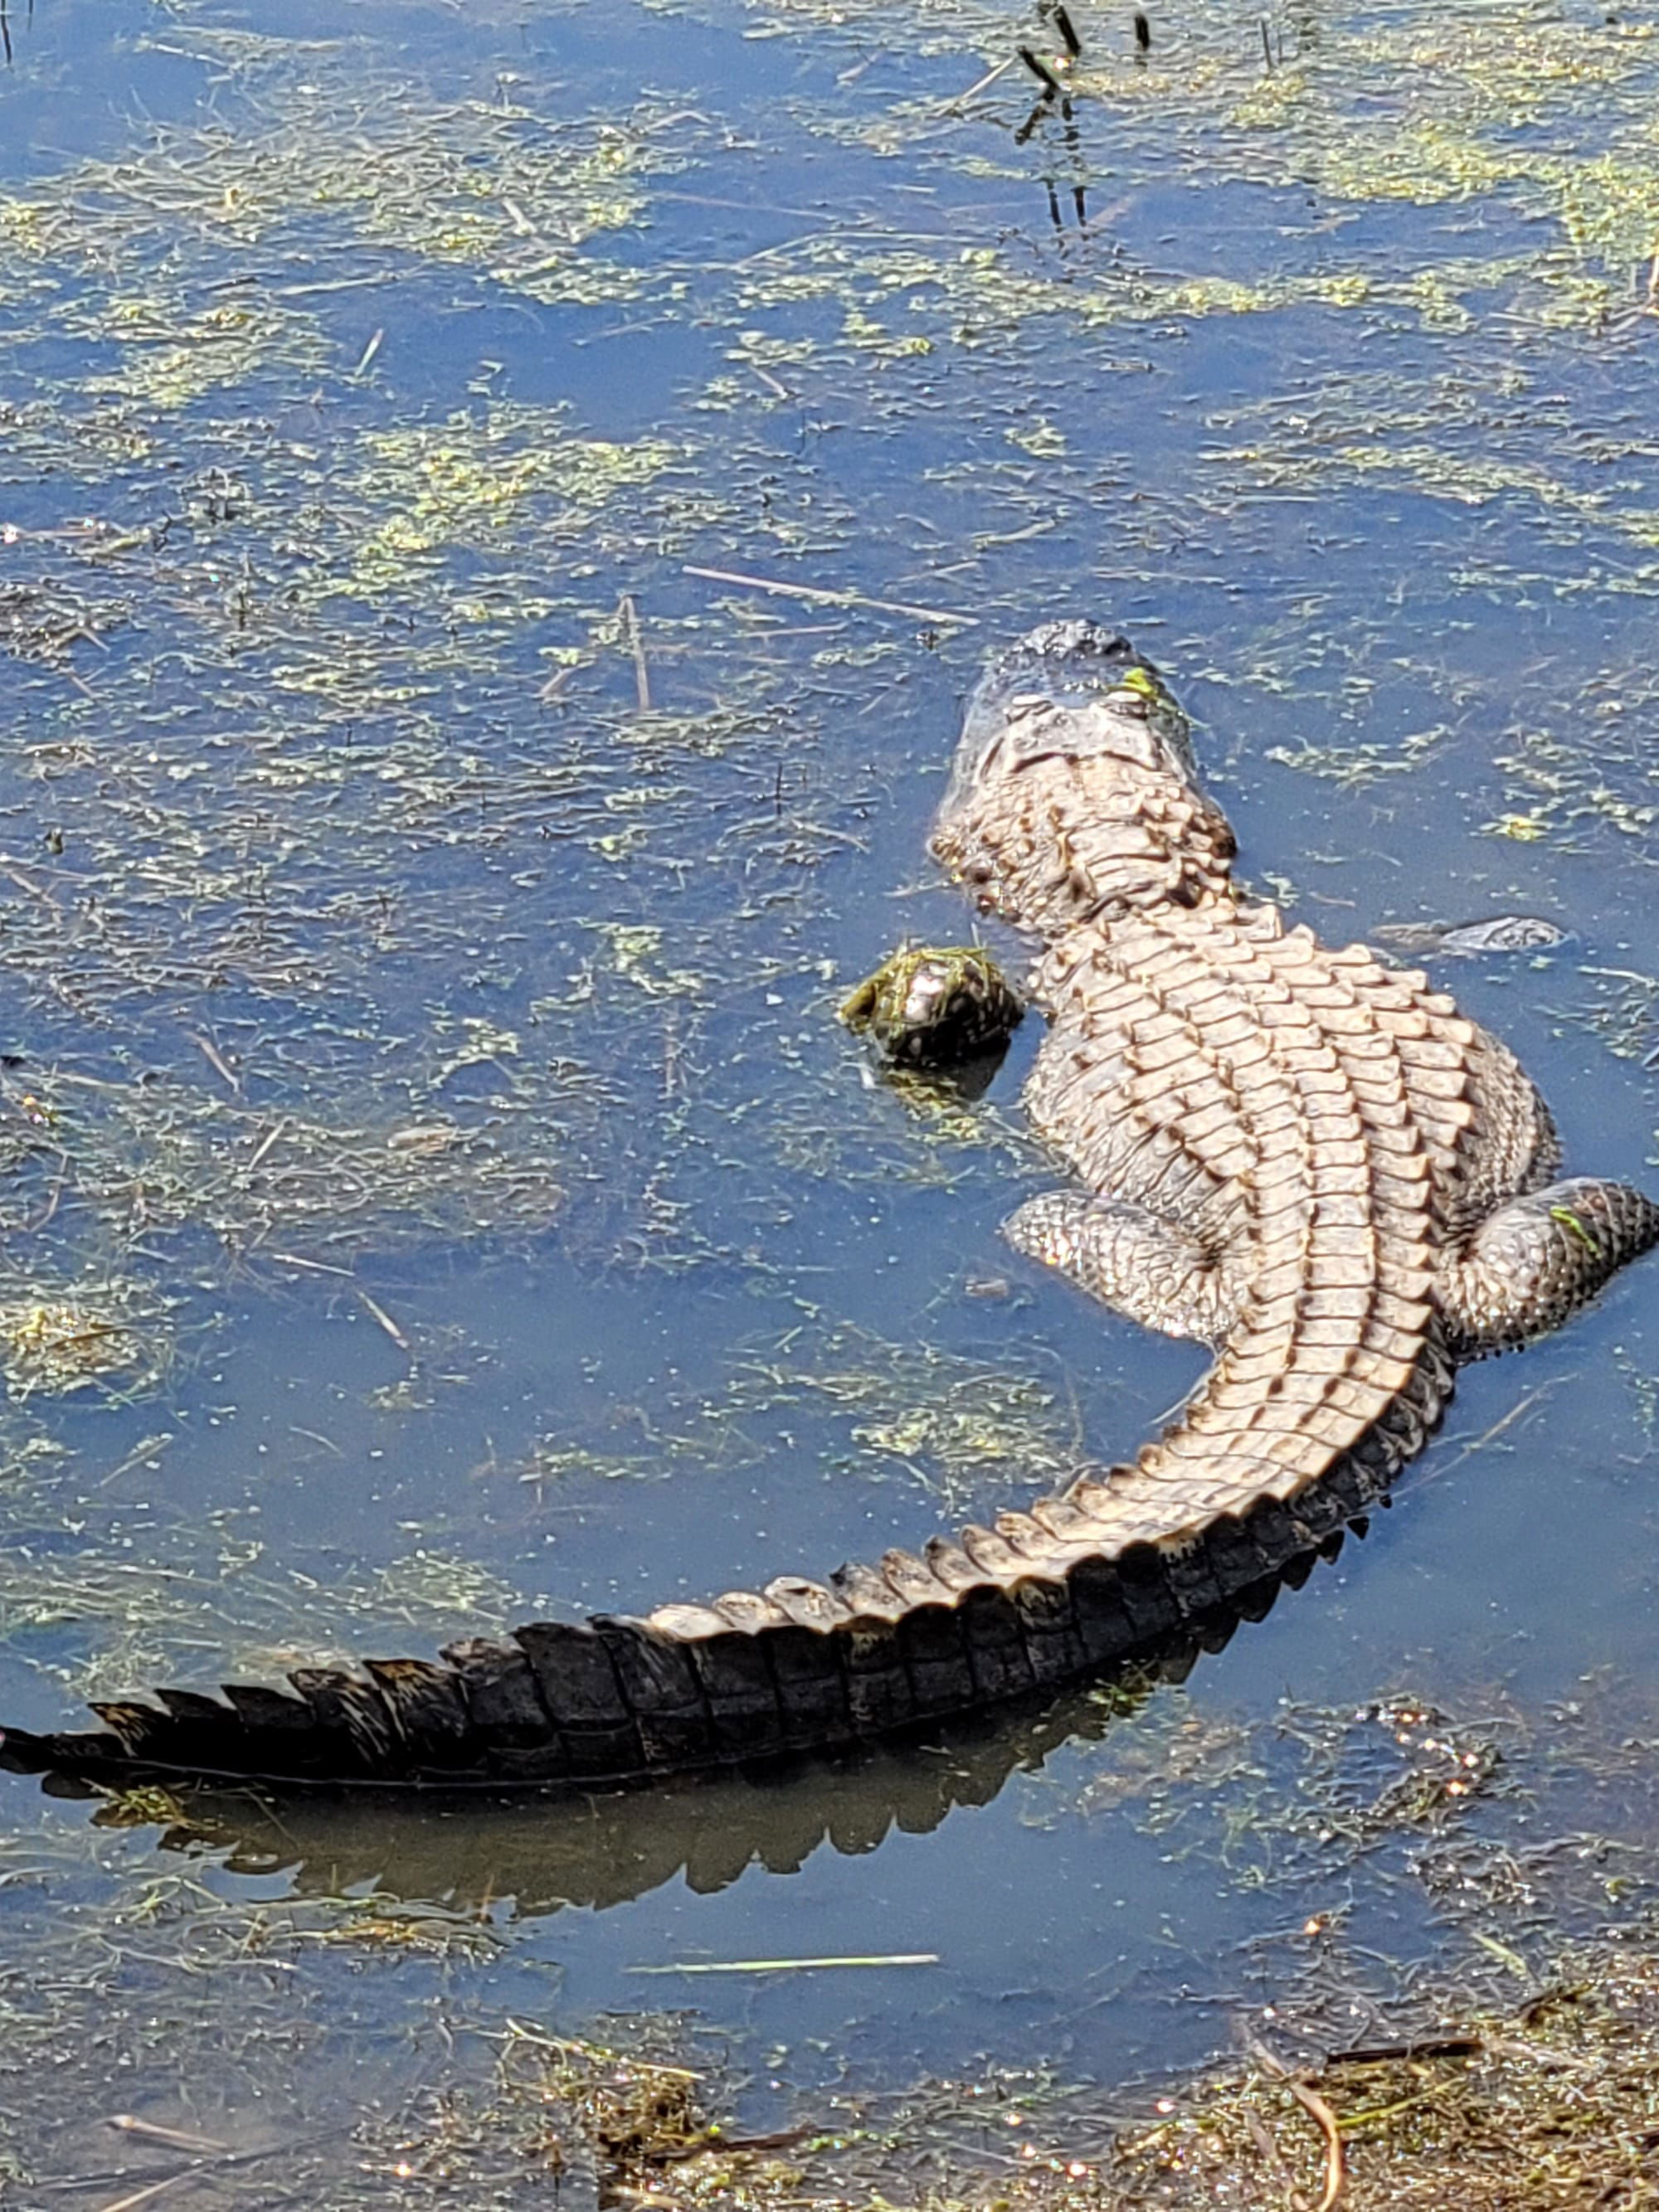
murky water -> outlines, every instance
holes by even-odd
[[[55,1724],[83,1693],[342,1650],[419,1649],[547,1604],[650,1602],[806,1569],[1030,1492],[1085,1451],[1120,1453],[1176,1400],[1195,1369],[1012,1263],[996,1224],[1045,1171],[1018,1122],[1019,1054],[973,1112],[928,1115],[874,1085],[832,1018],[836,995],[903,936],[958,936],[963,910],[922,857],[962,695],[994,641],[1055,611],[1121,621],[1168,667],[1249,867],[1323,933],[1535,912],[1571,933],[1564,945],[1446,965],[1467,1009],[1518,1049],[1558,1109],[1571,1161],[1653,1182],[1659,246],[1648,12],[1492,6],[1252,9],[1153,21],[1139,58],[1127,15],[1073,9],[1085,48],[1068,124],[1018,65],[963,100],[1016,39],[1006,10],[975,5],[399,8],[37,2],[0,81],[0,625],[11,648],[0,763],[6,1176],[1,1711],[21,1725]],[[1433,1899],[1398,1838],[1377,1851],[1287,1845],[1311,1786],[1282,1702],[1354,1710],[1405,1688],[1450,1711],[1543,1717],[1613,1677],[1642,1712],[1659,1696],[1652,1494],[1656,1279],[1640,1274],[1561,1340],[1467,1376],[1446,1432],[1398,1510],[1182,1684],[1107,1727],[1089,1699],[1030,1724],[844,1773],[665,1793],[582,1812],[297,1814],[283,1835],[158,1850],[154,1830],[91,1826],[85,1805],[3,1791],[10,2039],[28,2054],[75,2052],[82,2108],[211,2111],[234,2130],[256,2093],[321,2122],[378,2099],[391,2108],[447,2063],[434,2025],[695,2003],[765,2078],[1048,2062],[1113,2086],[1224,2041],[1294,1970],[1294,1930],[1310,1913],[1409,1960],[1431,1949]],[[297,1905],[313,1936],[256,1970],[240,1916],[289,1911],[286,1899],[437,1900],[489,1929],[481,1955],[336,1942],[349,1904]],[[786,1977],[641,1974],[678,1962],[933,1954],[936,1963]],[[61,2167],[75,2142],[35,2093],[5,2093],[22,2172]],[[1471,1791],[1471,1833],[1532,1817]]]

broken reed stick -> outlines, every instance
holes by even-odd
[[[187,1030],[183,1033],[203,1055],[209,1064],[234,1094],[240,1095],[244,1087],[241,1079],[211,1039],[201,1033]]]
[[[853,591],[817,587],[686,563],[682,571],[684,574],[777,595],[787,596],[828,605],[865,607],[927,621],[965,627],[978,627],[978,618],[965,614],[879,599]]]
[[[395,1320],[374,1297],[360,1285],[354,1285],[355,1293],[366,1310],[398,1348],[408,1355],[413,1351],[410,1340]]]
[[[637,702],[641,712],[649,711],[653,704],[641,624],[635,603],[631,594],[623,594],[619,603],[619,611],[632,653],[636,681]]]
[[[179,2150],[208,2155],[230,2153],[232,2146],[221,2141],[150,2122],[137,2115],[122,2112],[108,2116],[106,2124],[118,2132],[155,2142]]]
[[[1028,46],[1022,45],[1018,49],[1018,58],[1045,87],[1045,97],[1060,97],[1063,88],[1060,81],[1044,62]]]
[[[953,98],[945,106],[945,113],[954,113],[996,82],[1015,65],[1017,58],[1012,55],[992,69],[967,90]]]
[[[631,1966],[625,1971],[644,1976],[734,1974],[772,1974],[805,1970],[924,1966],[939,1964],[939,1954],[932,1953],[808,1957],[744,1960],[673,1962]]]
[[[1314,2212],[1333,2212],[1343,2197],[1347,2177],[1339,2122],[1330,2106],[1290,2070],[1270,2050],[1252,2037],[1249,2045],[1250,2054],[1268,2074],[1279,2080],[1318,2127],[1325,2144],[1325,2170],[1323,2187]]]

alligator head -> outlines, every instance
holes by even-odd
[[[1112,906],[1140,906],[1173,897],[1186,906],[1230,893],[1228,873],[1235,843],[1225,821],[1198,788],[1188,724],[1156,667],[1119,633],[1082,620],[1043,624],[993,661],[969,699],[954,768],[932,839],[933,854],[971,889],[981,907],[1047,935]]]

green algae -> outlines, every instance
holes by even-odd
[[[119,1387],[125,1393],[160,1384],[166,1364],[155,1335],[130,1309],[139,1301],[106,1286],[103,1292],[79,1285],[55,1297],[35,1276],[22,1296],[0,1299],[0,1373],[13,1400],[21,1402],[36,1395],[59,1395],[91,1388]]]
[[[1292,51],[1279,67],[1263,67],[1256,16],[1229,9],[1160,31],[1148,58],[1091,23],[1080,65],[1066,74],[1079,117],[1102,108],[1114,125],[1109,177],[1133,177],[1139,157],[1157,150],[1183,163],[1202,160],[1208,178],[1307,185],[1337,204],[1401,202],[1428,207],[1488,197],[1550,222],[1576,252],[1621,269],[1659,247],[1649,106],[1654,27],[1641,21],[1584,26],[1496,9],[1350,21],[1328,42],[1310,24],[1291,31]],[[896,157],[922,142],[947,161],[973,158],[971,122],[945,91],[934,101],[817,112],[802,101],[794,111],[811,126]],[[880,13],[885,36],[906,38],[915,53],[944,53],[953,39],[992,62],[1008,57],[1009,28],[993,9],[926,6]],[[792,16],[849,43],[877,28],[872,11],[803,0]],[[1024,78],[999,86],[994,103],[1012,116],[1026,93]]]
[[[67,1693],[82,1698],[131,1694],[135,1681],[200,1673],[204,1653],[232,1680],[278,1680],[289,1666],[351,1662],[367,1638],[432,1643],[459,1633],[503,1629],[525,1609],[508,1583],[472,1558],[440,1547],[444,1534],[434,1517],[429,1540],[377,1566],[317,1560],[320,1571],[270,1558],[260,1534],[258,1505],[215,1512],[206,1528],[175,1540],[166,1564],[121,1557],[120,1529],[148,1516],[130,1504],[131,1478],[112,1507],[98,1492],[109,1485],[109,1475],[82,1501],[82,1526],[95,1525],[106,1537],[106,1557],[79,1560],[65,1558],[45,1529],[9,1557],[0,1604],[0,1632],[57,1656],[49,1668]],[[171,1430],[144,1440],[118,1475],[137,1479],[161,1472],[178,1435]]]
[[[108,349],[74,382],[12,399],[0,465],[27,581],[5,624],[24,687],[6,823],[7,958],[30,1057],[9,1091],[9,1232],[54,1207],[20,1297],[114,1285],[143,1320],[148,1364],[93,1387],[215,1402],[179,1344],[226,1304],[227,1284],[353,1309],[360,1281],[414,1348],[364,1395],[376,1449],[419,1459],[433,1409],[477,1382],[478,1347],[444,1340],[368,1267],[374,1255],[501,1242],[523,1249],[557,1226],[561,1267],[737,1279],[760,1298],[795,1295],[765,1243],[810,1176],[843,1204],[1033,1167],[1030,1144],[996,1110],[861,1094],[833,998],[873,951],[852,932],[889,867],[850,873],[917,791],[884,752],[890,715],[929,683],[931,759],[979,646],[955,650],[941,678],[915,623],[836,607],[807,612],[680,576],[684,562],[973,612],[983,636],[1048,609],[1126,597],[1170,616],[1170,662],[1232,692],[1224,764],[1286,770],[1273,793],[1381,793],[1403,808],[1466,767],[1474,830],[1548,856],[1650,857],[1650,684],[1626,647],[1530,680],[1517,707],[1464,665],[1443,618],[1594,604],[1614,618],[1657,590],[1644,420],[1591,390],[1571,414],[1551,396],[1606,372],[1639,387],[1652,328],[1651,46],[1486,9],[1345,25],[1268,72],[1253,14],[1158,27],[1152,67],[1089,24],[1077,83],[1095,240],[1051,250],[1044,168],[1062,172],[1045,125],[1027,150],[1005,79],[951,113],[1011,20],[991,5],[814,4],[750,12],[750,28],[869,76],[767,97],[710,84],[701,120],[650,92],[555,86],[537,61],[496,99],[441,98],[372,45],[245,37],[172,8],[149,34],[221,74],[236,126],[150,131],[125,156],[35,179],[1,206],[6,313],[37,343],[51,323]],[[500,1936],[489,1890],[441,1908],[360,1898],[247,1909],[209,1856],[163,1881],[137,1838],[94,1837],[126,1917],[63,1901],[35,1931],[60,1976],[3,1994],[11,2061],[34,2107],[8,2121],[14,2168],[40,2172],[43,2081],[99,2110],[175,2094],[288,2118],[289,2179],[327,2202],[521,2202],[591,2154],[572,2076],[672,2052],[619,2033],[562,2070],[520,2036],[509,2077],[435,2061],[440,2086],[349,2112],[349,2160],[309,2148],[319,2015],[337,1999],[317,1961],[343,1961],[428,2048],[482,2017],[507,2039],[465,1972]],[[1386,1986],[1343,1948],[1347,1890],[1385,1861],[1481,1936],[1567,1978],[1592,1971],[1518,1912],[1529,1909],[1536,1832],[1503,1828],[1525,1731],[1478,1714],[1380,1751],[1385,1722],[1284,1713],[1306,1760],[1290,1768],[1225,1714],[1126,1717],[1110,1761],[1019,1784],[1031,1825],[1123,1814],[1291,1934],[1250,1955],[1261,2003],[1306,1999],[1299,2057],[1342,2005],[1386,2005],[1402,2033],[1474,2021],[1492,2045],[1540,2029],[1503,2007],[1519,1987],[1474,1935],[1427,1994],[1417,1960]],[[214,1518],[166,1508],[182,1425],[70,1455],[40,1394],[10,1409],[4,1626],[57,1683],[124,1691],[517,1618],[541,1525],[481,1535],[478,1490],[386,1531],[382,1558],[275,1554],[250,1509],[289,1478],[245,1466],[228,1438]],[[605,1485],[805,1465],[861,1493],[914,1491],[942,1514],[1064,1479],[1084,1423],[1022,1334],[1004,1354],[973,1355],[831,1311],[741,1332],[733,1359],[684,1388],[645,1387],[625,1447],[601,1420],[538,1413],[544,1434],[490,1464],[550,1511]],[[1285,2091],[1236,2075],[1147,2114],[1110,2153],[1091,2082],[1021,2162],[993,2135],[984,2201],[1073,2189],[1081,2203],[1315,2180],[1319,2144]],[[617,320],[670,316],[709,335],[647,429],[478,365],[478,390],[410,397],[420,314],[540,308]],[[911,2202],[914,2132],[934,2121],[938,2203],[969,2201],[963,2140],[986,2108],[1040,2113],[1061,2071],[1035,2065],[894,2106],[817,2108],[822,2133],[889,2145],[895,2164],[823,2185],[828,2198]],[[763,201],[744,141],[869,154],[852,203],[732,253],[672,232],[676,190]],[[1401,557],[1444,582],[1431,630],[1284,550],[1285,516],[1370,530],[1425,517]],[[793,2149],[611,2170],[672,2200],[810,2202]],[[1562,980],[1564,1020],[1621,1058],[1651,1048],[1651,980]],[[1646,1910],[1609,1821],[1574,1860],[1577,1912]],[[1257,411],[1178,362],[1214,343],[1271,349]],[[1525,2075],[1532,2111],[1564,2070],[1487,2050],[1471,2095],[1497,2110]],[[1474,2127],[1460,2081],[1370,2078],[1343,2115],[1431,2091]],[[1626,2021],[1650,2001],[1627,1949],[1593,1966]],[[1606,2170],[1645,2076],[1612,2070]],[[12,1899],[63,1872],[9,1838]],[[1407,2113],[1431,2186],[1457,2146]],[[182,1315],[145,1302],[186,1267],[203,1286]],[[1189,384],[1210,419],[1203,440],[1170,431]],[[1588,2061],[1571,2015],[1547,2021],[1548,2047]]]
[[[787,1338],[771,1358],[754,1358],[737,1368],[717,1418],[738,1425],[796,1407],[824,1407],[844,1428],[847,1443],[828,1463],[863,1481],[902,1478],[917,1485],[944,1516],[957,1516],[1012,1481],[1021,1491],[1052,1489],[1067,1479],[1080,1454],[1075,1409],[1063,1389],[994,1362],[973,1359],[929,1344],[887,1342],[855,1323],[843,1322]]]
[[[459,414],[443,425],[368,434],[362,472],[345,495],[355,507],[388,518],[358,544],[346,589],[380,599],[405,586],[419,566],[442,571],[461,550],[481,550],[532,529],[547,544],[591,544],[605,512],[676,464],[689,475],[689,456],[664,440],[646,438],[626,444],[568,434],[557,410],[517,408],[497,403],[479,419]],[[522,623],[544,619],[557,600],[514,596],[509,613]],[[500,621],[503,610],[483,603],[462,604],[455,610],[462,620]]]

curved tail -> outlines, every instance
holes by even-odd
[[[1242,1615],[1216,1615],[1115,1678],[1109,1692],[1073,1685],[999,1713],[933,1724],[926,1757],[900,1739],[816,1760],[660,1779],[649,1790],[584,1790],[577,1818],[550,1818],[546,1794],[482,1790],[401,1800],[398,1809],[415,1817],[386,1818],[387,1799],[375,1789],[270,1792],[242,1784],[154,1793],[159,1848],[188,1852],[210,1846],[230,1874],[284,1875],[291,1894],[339,1896],[362,1886],[380,1899],[442,1899],[461,1911],[510,1896],[516,1917],[542,1917],[572,1905],[601,1911],[675,1882],[702,1896],[724,1890],[753,1864],[787,1875],[823,1850],[863,1856],[891,1833],[928,1834],[959,1811],[991,1804],[1016,1774],[1038,1771],[1062,1746],[1100,1742],[1164,1686],[1185,1681],[1201,1655],[1222,1649]],[[129,1801],[93,1817],[128,1825],[135,1809]],[[58,1782],[58,1793],[95,1796],[88,1784]],[[1272,1601],[1272,1589],[1249,1607],[1254,1617]],[[465,1819],[441,1817],[464,1807]]]
[[[1260,1490],[1249,1505],[1165,1534],[1157,1524],[1166,1501],[1139,1465],[1082,1478],[1065,1494],[928,1545],[923,1555],[889,1551],[877,1566],[845,1567],[823,1584],[790,1577],[698,1607],[670,1605],[647,1617],[529,1623],[505,1637],[470,1638],[446,1647],[439,1660],[367,1660],[360,1668],[299,1668],[286,1689],[229,1684],[219,1697],[169,1686],[147,1698],[94,1703],[100,1730],[51,1734],[0,1730],[0,1765],[122,1785],[149,1778],[257,1780],[289,1785],[504,1786],[617,1783],[866,1742],[951,1715],[993,1707],[1151,1653],[1223,1610],[1264,1612],[1278,1583],[1379,1498],[1401,1456],[1401,1441],[1375,1431],[1324,1474],[1289,1497]]]

